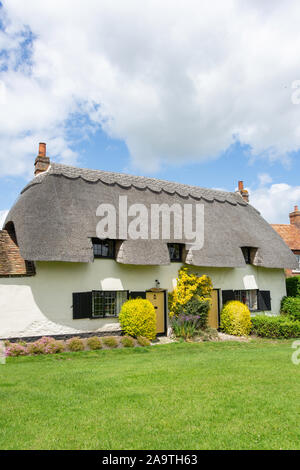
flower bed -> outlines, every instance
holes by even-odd
[[[5,341],[6,351],[6,356],[14,357],[19,356],[32,356],[44,354],[55,354],[65,352],[74,352],[88,350],[96,350],[129,347],[141,347],[150,345],[150,341],[146,338],[140,337],[136,339],[129,337],[121,337],[117,336],[101,337],[94,336],[89,338],[84,339],[79,337],[75,337],[71,338],[66,341],[61,340],[57,340],[51,337],[43,337],[33,342],[25,343],[27,342],[21,341],[12,343],[8,341]]]

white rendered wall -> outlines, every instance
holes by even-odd
[[[112,331],[120,328],[117,319],[72,319],[72,293],[96,290],[123,290],[142,291],[155,287],[155,279],[160,280],[160,287],[172,291],[176,283],[176,279],[181,263],[172,263],[167,266],[138,266],[122,265],[113,260],[97,259],[91,263],[37,262],[36,267],[37,274],[33,277],[7,278],[0,278],[0,337],[29,336],[49,334],[64,334],[88,331]],[[193,268],[199,275],[206,274],[210,276],[215,288],[239,290],[256,288],[271,291],[272,313],[279,314],[281,297],[286,295],[284,270],[259,268],[250,266],[243,268]]]

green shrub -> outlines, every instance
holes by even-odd
[[[300,321],[295,321],[287,317],[283,316],[272,316],[258,315],[252,318],[252,333],[262,337],[271,338],[295,338],[300,337]]]
[[[110,348],[116,348],[118,346],[118,342],[116,338],[112,336],[106,336],[108,337],[104,337],[103,340],[102,340],[105,345]]]
[[[282,301],[281,302],[281,314],[284,315],[290,316],[292,320],[300,320],[300,297],[283,297]]]
[[[287,296],[292,297],[296,297],[300,296],[300,276],[296,276],[288,278],[286,280]]]
[[[222,310],[221,315],[221,319],[220,326],[223,331],[228,334],[240,336],[249,335],[251,328],[251,323],[250,312],[247,306],[241,302],[237,301],[230,301],[225,304]]]
[[[121,342],[124,347],[134,347],[135,345],[134,339],[133,338],[128,336],[125,336],[121,338]]]
[[[90,336],[87,340],[87,344],[90,349],[93,350],[97,350],[102,349],[102,343],[99,337],[95,336],[91,337]]]
[[[84,344],[82,339],[78,337],[73,337],[67,341],[67,346],[69,350],[75,352],[84,350]]]
[[[190,318],[191,328],[193,329],[192,323],[195,328],[195,330],[199,329],[203,329],[207,328],[208,321],[208,317],[210,306],[210,299],[203,300],[197,295],[191,299],[184,305],[179,305],[177,308],[177,319],[184,318]],[[176,316],[171,318],[175,321]]]
[[[138,336],[137,339],[138,344],[141,346],[150,346],[150,344],[151,344],[149,339],[145,337],[141,336]]]
[[[138,298],[129,300],[122,305],[121,311],[119,315],[119,321],[122,329],[127,335],[135,337],[140,336],[144,336],[151,340],[155,338],[156,334],[156,316],[154,307],[150,301],[145,299],[140,299]]]

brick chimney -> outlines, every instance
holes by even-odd
[[[244,190],[244,185],[243,181],[239,181],[238,184],[238,192],[247,203],[249,202],[249,194],[247,190],[245,188]]]
[[[46,171],[49,167],[50,165],[50,161],[49,157],[46,156],[46,143],[39,143],[39,153],[35,160],[35,170],[34,172],[35,176]]]
[[[290,220],[290,224],[295,225],[300,228],[300,212],[298,208],[298,205],[297,205],[295,206],[294,207],[294,211],[289,214]]]

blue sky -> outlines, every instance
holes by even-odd
[[[297,20],[300,8],[295,2],[284,6],[276,1],[268,8],[255,1],[241,3],[234,0],[226,5],[215,2],[178,1],[176,6],[167,0],[164,8],[154,0],[145,9],[135,0],[114,3],[91,0],[84,9],[70,0],[45,2],[11,0],[0,3],[0,225],[5,211],[10,208],[22,188],[33,175],[33,165],[40,141],[47,142],[48,155],[54,161],[90,168],[144,175],[195,185],[234,191],[240,178],[245,181],[252,202],[271,223],[286,223],[294,204],[300,204],[299,161],[300,137],[300,105],[292,100],[296,82],[300,77],[298,52],[300,45]]]
[[[292,186],[299,184],[300,164],[299,155],[294,155],[289,164],[283,164],[279,161],[273,162],[259,158],[253,161],[249,158],[248,151],[237,143],[215,160],[198,163],[185,163],[173,165],[163,163],[161,169],[153,172],[132,167],[130,154],[124,141],[110,139],[104,131],[100,130],[82,142],[72,148],[79,156],[77,165],[85,168],[98,169],[109,171],[132,173],[189,184],[232,191],[236,190],[238,179],[243,180],[246,186],[255,191],[263,186],[259,175],[268,175],[274,184],[286,183]],[[27,175],[18,177],[9,176],[1,178],[0,193],[1,209],[10,208],[21,190],[27,183],[29,179]],[[32,157],[28,159],[33,171],[34,160],[37,153],[38,143],[33,150]],[[288,212],[285,219],[288,220]],[[295,200],[295,204],[300,201]]]

